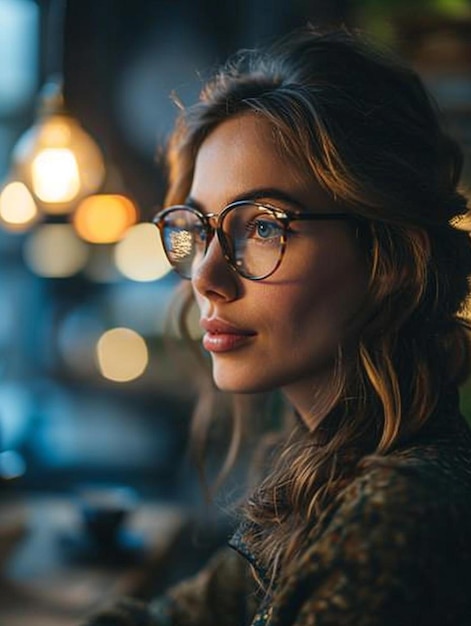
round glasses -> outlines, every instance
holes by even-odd
[[[216,233],[224,257],[229,266],[241,276],[251,280],[260,280],[272,275],[280,265],[285,252],[290,222],[304,220],[316,221],[352,219],[352,215],[345,213],[317,213],[298,211],[289,211],[254,201],[241,200],[230,204],[219,213],[204,213],[193,207],[184,205],[171,206],[163,210],[156,215],[152,222],[159,228],[164,250],[170,263],[180,276],[186,279],[191,279],[195,268],[204,256],[212,239]]]

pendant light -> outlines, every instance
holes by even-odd
[[[23,184],[42,214],[56,215],[72,213],[83,198],[98,191],[102,186],[105,176],[105,166],[102,154],[96,143],[66,107],[63,92],[63,47],[66,12],[66,0],[51,0],[47,24],[46,73],[49,77],[40,92],[36,118],[32,126],[20,137],[13,150],[11,160],[11,169],[8,179],[8,185],[15,183]]]

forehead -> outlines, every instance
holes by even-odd
[[[252,190],[276,188],[294,197],[301,203],[310,204],[321,202],[325,205],[328,200],[327,195],[320,187],[313,175],[301,170],[289,157],[283,149],[279,132],[267,119],[254,113],[246,113],[223,122],[214,129],[201,145],[196,158],[194,174],[190,196],[203,204],[226,204]]]

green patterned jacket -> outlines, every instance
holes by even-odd
[[[329,508],[313,529],[300,556],[283,572],[269,597],[261,598],[256,589],[249,565],[261,568],[244,543],[244,526],[237,532],[228,547],[219,551],[198,575],[170,589],[167,594],[146,605],[124,599],[114,607],[90,619],[88,626],[284,626],[471,626],[471,433],[464,419],[456,410],[440,418],[440,430],[417,437],[406,446],[371,464],[350,483]]]

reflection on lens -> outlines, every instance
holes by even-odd
[[[229,264],[243,276],[250,279],[261,279],[271,274],[276,268],[280,260],[284,243],[284,225],[280,218],[281,211],[246,201],[241,201],[228,206],[218,217],[219,225],[216,229],[223,253]],[[208,218],[201,217],[198,212],[189,207],[171,207],[160,219],[159,224],[167,256],[176,271],[184,278],[191,278],[194,268],[201,260],[205,253],[209,240],[214,233],[208,223]]]
[[[192,252],[192,234],[187,230],[182,230],[172,229],[169,234],[169,248],[171,255],[173,261],[178,262],[186,259]]]

